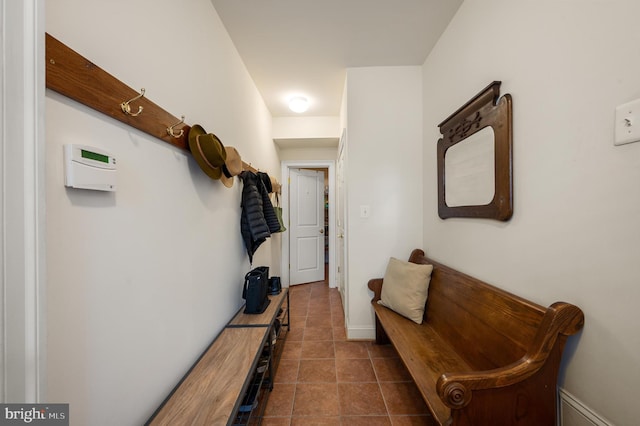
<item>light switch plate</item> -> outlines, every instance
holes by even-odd
[[[361,205],[360,208],[360,217],[363,218],[368,218],[370,214],[370,206],[368,205]]]
[[[615,136],[614,145],[621,145],[640,141],[640,99],[621,105],[616,108],[615,127]]]

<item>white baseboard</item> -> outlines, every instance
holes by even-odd
[[[371,327],[357,327],[347,326],[346,334],[348,340],[371,340],[375,339],[375,328]]]
[[[613,426],[613,424],[606,420],[589,408],[575,397],[565,390],[561,388],[559,390],[559,402],[558,424],[561,426]]]

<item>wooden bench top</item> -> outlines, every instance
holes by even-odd
[[[159,426],[189,425],[193,426],[224,425],[232,424],[239,406],[251,380],[264,346],[267,342],[270,327],[273,323],[288,294],[288,289],[284,289],[279,295],[270,296],[270,305],[263,314],[255,315],[244,314],[242,308],[216,338],[160,407],[146,425]]]
[[[200,360],[149,424],[171,426],[180,424],[199,425],[226,425],[235,410],[251,377],[249,373],[255,367],[256,355],[261,352],[267,336],[266,328],[248,327],[246,328],[225,328]]]
[[[271,326],[278,313],[279,309],[282,308],[284,299],[288,296],[288,289],[284,288],[279,295],[269,296],[271,302],[263,314],[243,314],[244,307],[239,311],[229,323],[228,326]]]

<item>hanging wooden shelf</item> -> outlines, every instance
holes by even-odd
[[[139,107],[143,108],[139,115],[130,115],[124,112],[121,107],[122,103],[137,97],[140,93],[125,84],[47,33],[46,38],[46,87],[137,129],[184,150],[188,150],[188,135],[190,126],[184,124],[175,127],[174,133],[179,134],[182,129],[182,135],[176,138],[168,133],[168,128],[181,120],[167,112],[144,96],[131,102],[130,106],[133,113],[137,113]]]
[[[179,119],[148,99],[145,90],[136,91],[50,35],[46,32],[46,87],[113,118],[181,149],[189,151],[188,136],[191,127],[184,122],[184,116]],[[243,168],[257,173],[258,169],[243,161]]]

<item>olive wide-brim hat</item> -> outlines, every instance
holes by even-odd
[[[217,136],[211,133],[207,133],[200,125],[196,124],[190,128],[188,137],[189,147],[194,158],[202,170],[211,178],[215,180],[219,180],[222,173],[222,168],[226,159],[226,151],[223,144]]]

